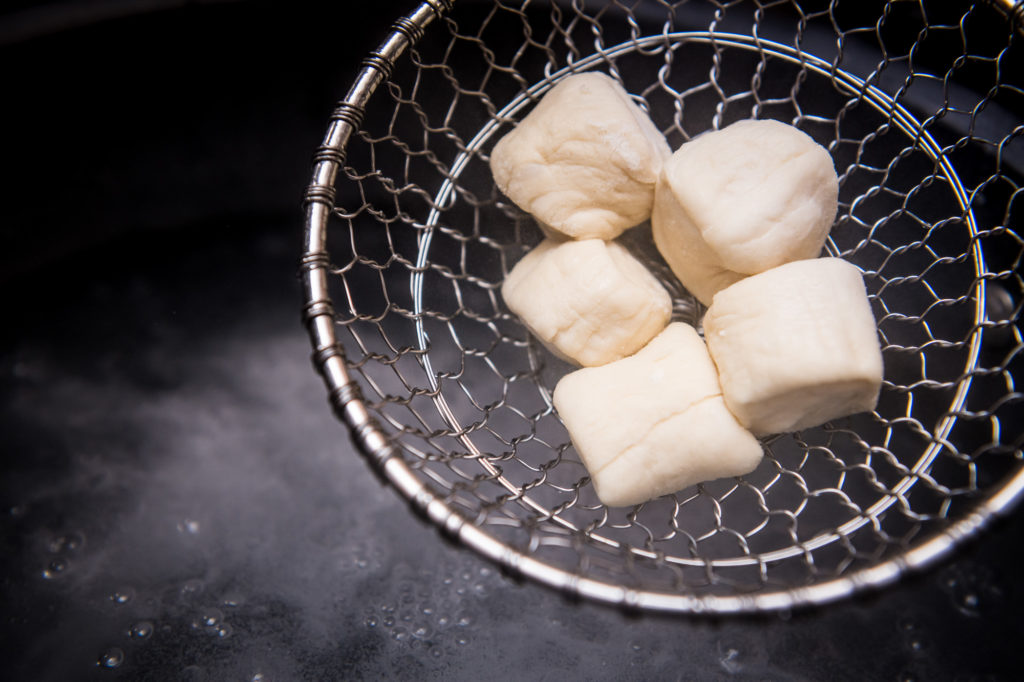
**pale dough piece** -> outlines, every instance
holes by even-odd
[[[838,258],[820,258],[789,263],[745,279],[717,293],[703,320],[708,347],[719,371],[725,402],[740,422],[758,436],[813,427],[835,418],[875,409],[883,377],[883,364],[875,322],[859,268]]]
[[[739,121],[719,131],[706,133],[681,146],[664,165],[657,187],[652,219],[653,236],[657,247],[683,285],[702,302],[708,305],[716,292],[743,278],[794,260],[813,258],[820,254],[837,212],[838,182],[831,157],[826,150],[797,128],[772,120]]]
[[[561,241],[546,239],[519,261],[506,278],[502,288],[502,296],[512,312],[516,313],[533,334],[559,356],[583,366],[601,365],[631,354],[639,349],[667,325],[671,315],[671,298],[655,277],[620,244],[601,240]]]
[[[616,81],[602,73],[584,73],[567,77],[552,88],[520,123],[497,143],[491,154],[491,168],[497,187],[516,204],[550,227],[574,239],[613,239],[626,229],[650,218],[655,186],[663,162],[671,153],[663,135]]]
[[[555,387],[553,403],[593,481],[600,501],[611,507],[636,504],[708,480],[750,473],[762,459],[762,446],[728,411],[722,399],[717,373],[703,341],[691,326],[673,322],[637,354],[601,367],[580,369],[563,377]]]

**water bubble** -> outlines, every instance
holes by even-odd
[[[430,647],[430,655],[435,658],[439,658],[442,656],[443,652],[441,648],[437,646]]]
[[[115,590],[109,597],[110,600],[116,604],[122,605],[131,601],[135,595],[135,590],[130,587],[122,587]]]
[[[401,627],[396,627],[392,632],[392,638],[398,641],[403,641],[409,638],[409,633],[405,628]]]
[[[1007,592],[1005,577],[1001,575],[997,566],[969,563],[965,565],[954,567],[951,581],[955,583],[948,592],[956,609],[967,615],[981,616],[991,604],[1001,602],[1005,597]]]
[[[463,646],[467,645],[469,643],[469,639],[465,636],[460,636],[455,639],[456,644]]]
[[[391,627],[395,625],[395,620],[393,616],[389,615],[382,618],[382,622],[385,627]]]
[[[211,627],[217,625],[223,618],[223,614],[219,609],[213,608],[204,610],[201,614],[201,616],[204,626]]]
[[[372,628],[378,626],[378,621],[376,617],[371,615],[367,617],[365,621],[364,621],[366,626]]]
[[[728,648],[720,655],[719,662],[724,670],[732,675],[741,671],[742,667],[738,659],[740,654],[738,650],[733,648]]]
[[[202,592],[204,588],[204,584],[202,580],[198,579],[190,579],[183,584],[180,590],[181,595],[186,597],[198,594]]]
[[[472,574],[470,571],[466,570],[460,574],[460,578],[464,581],[468,581],[472,578]]]
[[[154,626],[152,622],[148,621],[140,621],[132,626],[129,632],[129,636],[134,639],[143,640],[148,639],[153,634]]]
[[[486,566],[484,566],[479,569],[479,575],[482,577],[488,577],[493,573],[492,569]]]
[[[986,567],[976,566],[955,567],[945,580],[944,585],[955,607],[964,615],[975,617],[981,616],[987,605],[1000,600],[1004,593],[995,573]]]
[[[230,637],[233,633],[233,628],[229,623],[224,623],[219,626],[213,629],[213,634],[222,639]]]
[[[242,594],[235,592],[230,592],[225,594],[221,603],[225,606],[234,608],[244,605],[246,600]]]
[[[269,678],[261,673],[257,672],[250,678],[250,682],[269,682]]]
[[[413,619],[413,614],[408,611],[404,611],[400,613],[400,620],[407,622],[411,622]]]
[[[720,667],[730,674],[736,674],[742,672],[744,666],[741,660],[741,647],[738,642],[727,640],[718,640],[717,645],[718,660]]]
[[[421,612],[425,615],[429,616],[433,614],[436,608],[430,603],[428,602],[423,604],[421,608]]]
[[[27,505],[16,505],[9,508],[9,513],[12,517],[19,518],[23,517],[27,512]]]
[[[395,607],[393,605],[385,603],[381,607],[381,611],[385,613],[392,613],[395,611]]]
[[[85,542],[85,538],[82,533],[72,532],[55,537],[48,543],[48,550],[52,553],[61,553],[76,552],[84,546]]]
[[[58,558],[50,561],[43,570],[42,575],[43,578],[49,580],[55,579],[64,573],[68,569],[69,565],[65,559]]]
[[[97,662],[98,666],[110,669],[116,668],[122,665],[125,659],[125,654],[123,650],[117,647],[111,647],[100,656]]]
[[[223,614],[219,609],[213,608],[206,608],[199,612],[192,622],[193,629],[200,629],[207,630],[216,629],[221,623],[223,619]]]
[[[456,622],[457,625],[463,627],[470,625],[472,622],[472,617],[468,614],[463,613],[458,616],[458,620]]]
[[[430,627],[426,625],[418,625],[413,631],[413,636],[419,639],[426,639],[433,633]]]
[[[450,624],[451,620],[449,616],[445,615],[441,615],[437,617],[437,622],[440,627],[444,627]]]
[[[197,535],[200,531],[200,522],[192,519],[186,518],[177,524],[177,529],[179,533],[190,535]]]
[[[960,610],[970,615],[978,615],[980,612],[979,606],[981,601],[977,593],[971,591],[967,591],[960,595],[959,594],[958,603]]]

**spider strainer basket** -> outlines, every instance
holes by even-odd
[[[1022,461],[1024,348],[1020,328],[1024,201],[1024,50],[1020,6],[1009,2],[824,2],[508,1],[428,0],[397,20],[332,115],[307,193],[304,314],[331,402],[362,452],[414,508],[450,535],[510,570],[571,593],[632,608],[682,612],[760,611],[827,602],[931,565],[1016,502],[1024,488]],[[543,237],[535,223],[496,189],[487,163],[490,150],[560,78],[582,71],[601,71],[620,81],[675,147],[703,132],[746,118],[772,118],[798,126],[830,151],[840,178],[840,206],[826,249],[863,269],[883,349],[885,379],[877,410],[763,440],[765,459],[751,475],[704,483],[632,508],[603,507],[550,401],[555,382],[572,368],[546,351],[505,306],[499,288],[512,265]],[[703,309],[676,281],[652,245],[649,225],[640,225],[622,238],[674,296],[674,318],[699,326]]]

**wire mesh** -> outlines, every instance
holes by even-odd
[[[625,605],[683,611],[759,610],[828,601],[932,562],[1015,502],[1024,487],[1021,311],[1024,195],[1024,42],[1017,9],[1005,3],[816,1],[662,2],[445,2],[430,0],[399,20],[333,114],[307,195],[306,319],[333,404],[362,449],[415,508],[464,542],[508,567],[569,591]],[[826,249],[863,269],[882,344],[886,375],[877,410],[764,440],[765,460],[751,475],[698,485],[632,508],[603,507],[549,399],[558,379],[573,368],[551,355],[505,307],[498,289],[512,265],[543,237],[534,221],[497,192],[488,168],[489,150],[552,85],[572,72],[606,72],[621,83],[675,147],[705,131],[747,118],[773,118],[799,127],[830,151],[840,178],[839,212]],[[650,267],[673,297],[675,319],[699,326],[704,308],[681,287],[655,249],[646,223],[627,232],[621,241]]]

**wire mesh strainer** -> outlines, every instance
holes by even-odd
[[[655,1],[487,2],[428,0],[397,21],[334,112],[307,191],[304,315],[333,406],[376,469],[418,510],[450,535],[511,570],[576,594],[631,607],[688,612],[756,611],[830,601],[933,563],[1021,497],[1024,396],[1016,387],[1024,361],[1020,327],[1024,204],[1024,52],[1020,6],[1009,2],[675,2]],[[877,410],[768,440],[762,465],[749,476],[706,483],[628,510],[601,506],[549,399],[556,381],[571,369],[538,344],[504,305],[498,289],[511,266],[542,237],[534,222],[496,191],[488,167],[488,151],[555,82],[574,71],[609,72],[646,109],[674,148],[701,132],[747,118],[772,118],[796,125],[830,150],[840,177],[840,212],[826,248],[863,269],[883,346],[886,379]],[[623,241],[657,274],[674,298],[674,318],[699,326],[702,308],[676,281],[651,244],[649,225],[629,230]]]

